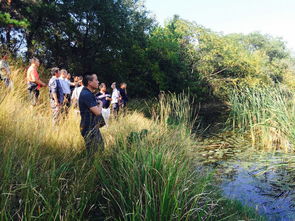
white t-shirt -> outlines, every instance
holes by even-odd
[[[61,86],[63,90],[64,94],[70,94],[71,92],[70,87],[71,83],[68,79],[60,77],[59,79],[61,84]]]
[[[79,86],[81,87],[75,87],[75,89],[73,91],[71,98],[71,100],[75,99],[77,102],[79,99],[79,97],[82,90],[84,86]]]
[[[113,89],[112,95],[112,99],[111,104],[118,103],[119,102],[120,94],[119,89],[118,91],[115,87],[115,89]]]

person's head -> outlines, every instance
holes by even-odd
[[[81,87],[83,84],[83,76],[78,76],[78,82]]]
[[[96,74],[92,74],[86,73],[83,77],[82,84],[83,82],[83,85],[91,90],[93,90],[98,89],[99,85],[99,80],[98,82],[97,76]]]
[[[116,82],[114,82],[111,84],[111,88],[114,89],[116,88]]]
[[[54,67],[52,68],[51,69],[51,75],[57,77],[57,78],[60,77],[60,73],[59,68],[55,67]]]
[[[67,79],[70,80],[71,78],[71,74],[69,72],[67,75]]]
[[[127,84],[124,82],[120,84],[120,88],[125,89],[127,88]]]
[[[77,75],[75,76],[74,77],[74,82],[78,82],[79,81],[79,77],[81,77]]]
[[[9,57],[10,56],[6,53],[4,54],[3,54],[2,58],[3,60],[7,60]]]
[[[34,57],[30,59],[31,66],[32,65],[33,65],[37,67],[39,67],[40,63],[38,58]]]
[[[101,83],[99,87],[100,89],[100,91],[105,92],[106,92],[106,88],[107,90],[106,85],[105,83]]]
[[[66,77],[67,79],[67,71],[65,69],[61,69],[60,71],[61,77],[65,79]]]

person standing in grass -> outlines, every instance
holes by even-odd
[[[111,86],[112,90],[113,88],[112,94],[112,98],[111,96],[112,102],[111,100],[112,108],[112,114],[113,114],[115,118],[117,118],[119,111],[119,101],[121,100],[121,96],[119,91],[116,86],[116,82],[113,82]]]
[[[71,100],[72,105],[76,110],[78,107],[78,102],[80,94],[83,88],[83,82],[82,84],[83,77],[81,76],[76,77],[79,79],[75,80],[75,86],[76,84],[75,88],[72,93]]]
[[[71,92],[70,96],[72,96],[72,93],[74,89],[76,86],[76,85],[73,80],[72,77],[72,76],[69,72],[67,75],[68,82],[69,80],[71,83],[70,88]]]
[[[4,84],[8,87],[12,86],[11,85],[10,75],[11,73],[8,62],[7,59],[8,61],[8,54],[4,54],[4,55],[0,61],[0,80],[4,82]]]
[[[39,91],[41,87],[45,87],[46,85],[45,83],[41,81],[39,75],[37,71],[40,64],[39,59],[35,58],[32,58],[30,61],[30,66],[27,71],[27,79],[28,89],[30,97],[31,102],[34,107],[37,104],[40,92]]]
[[[101,101],[102,103],[102,115],[104,119],[106,126],[108,126],[109,119],[110,115],[110,103],[112,99],[111,100],[111,96],[107,91],[106,85],[105,83],[101,83],[99,87],[100,88],[100,92],[97,93],[96,96],[97,101]]]
[[[87,152],[90,155],[99,150],[102,151],[104,150],[104,144],[99,128],[99,117],[102,112],[102,102],[97,103],[94,93],[97,88],[98,90],[99,84],[96,74],[87,74],[83,78],[83,84],[84,86],[81,92],[78,100],[81,118],[80,128],[81,130],[81,134],[85,140],[85,144]]]
[[[61,75],[59,79],[60,82],[63,90],[64,96],[64,101],[63,105],[66,110],[67,113],[67,109],[70,107],[71,91],[70,86],[75,86],[75,84],[70,82],[67,77],[68,77],[68,74],[66,70],[64,69],[63,69],[60,71]]]
[[[59,68],[55,67],[51,69],[51,74],[52,76],[49,82],[48,87],[49,85],[50,100],[50,104],[52,111],[52,119],[54,124],[56,124],[59,118],[59,117],[64,99],[64,93],[61,84],[59,80],[60,74]]]
[[[119,93],[120,91],[121,98],[120,102],[120,106],[123,110],[127,105],[128,100],[127,91],[127,84],[124,82],[120,84]]]

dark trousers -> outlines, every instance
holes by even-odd
[[[112,106],[112,113],[115,118],[119,117],[118,116],[119,110],[120,106],[119,108],[119,103],[113,103]]]
[[[38,89],[34,88],[36,89],[30,89],[28,90],[29,92],[29,96],[32,104],[34,107],[37,103],[38,99],[40,93]]]
[[[120,107],[122,108],[126,108],[127,106],[127,101],[123,99],[122,99],[120,103]]]
[[[102,136],[99,129],[98,128],[88,129],[87,130],[86,128],[81,130],[81,133],[84,139],[87,152],[89,155],[93,155],[95,152],[104,150],[104,144]]]
[[[69,94],[64,94],[65,101],[64,104],[65,107],[68,108],[70,107],[71,97],[71,95]]]
[[[62,111],[64,113],[67,115],[68,114],[71,103],[70,104],[71,99],[70,101],[71,97],[70,94],[64,94],[64,101]]]
[[[120,108],[124,114],[126,114],[127,106],[127,101],[123,99],[122,99],[119,106],[120,106]]]

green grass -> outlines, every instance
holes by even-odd
[[[4,88],[0,90],[0,205],[0,220],[153,220],[235,220],[257,218],[255,212],[232,206],[237,204],[221,199],[218,189],[213,185],[214,181],[213,175],[196,170],[193,165],[196,160],[190,152],[198,147],[190,133],[193,119],[189,109],[185,109],[189,101],[182,95],[178,96],[174,95],[164,96],[159,100],[159,106],[152,111],[153,115],[151,119],[145,118],[143,114],[136,111],[131,111],[117,120],[112,122],[108,128],[103,128],[102,132],[106,146],[104,154],[97,154],[90,160],[85,154],[83,141],[79,133],[79,116],[72,110],[69,115],[58,127],[51,124],[49,107],[46,100],[47,90],[41,91],[42,95],[41,104],[37,107],[31,107],[27,101],[25,87],[15,71],[13,77],[16,87],[13,91],[9,91]],[[147,130],[144,135],[139,132]]]

